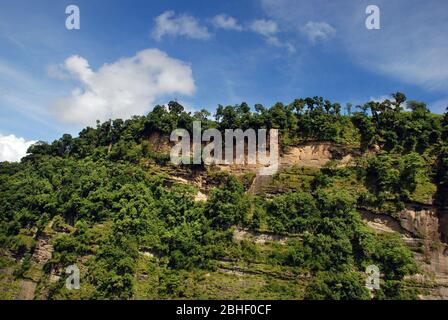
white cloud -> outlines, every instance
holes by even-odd
[[[295,52],[295,47],[289,42],[282,42],[276,35],[279,31],[278,25],[275,21],[271,20],[260,19],[253,21],[250,25],[250,29],[254,32],[259,34],[263,36],[268,44],[281,48],[286,48],[290,53]]]
[[[98,119],[104,121],[110,118],[127,118],[133,115],[138,115],[147,112],[156,100],[172,94],[191,95],[195,92],[195,86],[190,66],[179,60],[171,58],[165,53],[157,49],[146,49],[129,58],[123,58],[113,63],[104,65],[96,71],[92,70],[87,60],[77,55],[69,57],[65,62],[64,67],[79,83],[79,87],[75,88],[69,96],[59,99],[52,108],[63,121],[76,124],[91,125]]]
[[[13,135],[5,136],[0,134],[0,162],[5,161],[14,162],[18,162],[23,157],[27,154],[27,149],[33,144],[37,141],[26,141],[25,139],[17,137]]]
[[[271,37],[266,37],[266,42],[271,45],[281,48],[286,48],[290,54],[296,51],[294,45],[289,42],[282,42],[278,37],[274,36],[269,36]]]
[[[166,11],[155,18],[155,26],[151,34],[154,39],[159,41],[165,36],[183,36],[194,39],[200,39],[204,40],[209,39],[212,35],[208,30],[206,26],[202,26],[196,18],[190,15],[184,14],[176,15],[175,11]],[[243,27],[235,18],[223,13],[215,16],[209,20],[216,28],[220,28],[225,30],[242,31],[249,30],[262,36],[268,44],[281,48],[286,48],[290,53],[295,51],[295,47],[289,42],[284,42],[279,39],[276,34],[280,32],[277,24],[274,20],[260,19],[252,21],[247,27]],[[54,66],[49,72],[61,77],[62,75]]]
[[[260,19],[252,22],[250,26],[250,29],[255,32],[260,34],[266,37],[270,37],[274,35],[278,32],[278,26],[276,22],[271,20]]]
[[[334,34],[335,34],[336,30],[326,22],[318,22],[310,21],[300,28],[301,32],[306,35],[310,42],[314,43],[318,40],[324,40],[330,37]]]
[[[243,27],[240,25],[236,19],[232,17],[225,14],[219,14],[212,19],[212,21],[215,26],[215,27],[224,29],[229,30],[242,31]]]
[[[152,36],[155,40],[160,41],[165,35],[176,36],[185,36],[189,38],[196,39],[207,39],[211,37],[211,35],[208,30],[206,26],[201,26],[197,20],[193,16],[185,14],[176,15],[174,11],[166,11],[160,15],[156,17],[155,22],[155,27],[152,32]]]

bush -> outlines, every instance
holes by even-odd
[[[13,273],[14,277],[18,278],[22,278],[26,272],[30,269],[31,265],[31,254],[27,253],[24,257],[22,261],[19,266],[14,269]]]
[[[32,237],[19,234],[10,238],[9,244],[9,248],[18,255],[20,256],[30,252],[35,248],[36,242]]]
[[[335,273],[323,272],[317,274],[310,284],[306,287],[304,299],[309,300],[367,300],[371,298],[365,284],[365,279],[359,274],[355,272],[349,272]]]

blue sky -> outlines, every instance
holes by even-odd
[[[205,108],[214,110],[218,104],[259,103],[269,106],[278,101],[287,103],[298,97],[319,95],[337,102],[358,104],[374,99],[380,99],[395,91],[404,91],[408,98],[425,101],[434,112],[442,113],[448,102],[448,3],[444,0],[382,0],[374,1],[352,0],[331,1],[319,0],[248,0],[240,1],[204,0],[177,1],[115,0],[44,0],[38,1],[2,0],[0,4],[0,154],[30,141],[56,139],[66,132],[76,135],[85,125],[94,125],[96,118],[105,119],[147,112],[156,104],[178,99],[190,110]],[[370,3],[380,7],[381,30],[367,30],[365,9]],[[67,30],[65,8],[73,3],[80,8],[81,30]],[[13,136],[15,140],[6,143],[3,138]]]

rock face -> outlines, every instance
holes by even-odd
[[[301,166],[306,167],[321,168],[327,164],[330,160],[340,160],[339,165],[344,166],[353,159],[354,154],[347,150],[345,148],[334,143],[322,142],[312,142],[314,143],[301,144],[303,145],[288,148],[280,159],[280,166]]]
[[[34,261],[35,261],[40,265],[42,266],[52,258],[52,254],[54,249],[52,245],[48,243],[48,239],[46,238],[40,238],[37,243],[35,250],[32,257]]]
[[[433,207],[427,206],[424,207],[416,205],[408,205],[405,210],[401,211],[399,214],[399,221],[402,227],[409,232],[419,238],[430,240],[435,242],[439,242],[441,240],[441,236],[439,230],[439,221],[438,214]]]
[[[334,158],[333,156],[332,145],[328,143],[321,143],[317,144],[311,144],[294,147],[289,148],[286,153],[282,156],[280,160],[280,164],[284,166],[287,165],[294,165],[310,167],[321,168],[328,162]]]
[[[233,237],[236,241],[250,240],[257,244],[264,244],[267,242],[276,242],[282,245],[285,245],[289,238],[288,237],[274,234],[267,233],[257,232],[246,230],[240,228],[236,228],[234,232]]]
[[[440,227],[441,222],[439,219],[439,215],[435,209],[429,206],[423,207],[416,205],[410,205],[400,213],[399,218],[402,227],[420,239],[423,246],[423,254],[416,253],[416,258],[420,263],[420,267],[429,274],[435,276],[434,280],[439,284],[448,285],[448,247],[446,243],[442,242]]]
[[[173,144],[174,143],[170,142],[169,136],[165,135],[163,135],[157,132],[153,132],[148,138],[148,141],[151,147],[154,152],[166,153],[169,154],[172,146]]]
[[[440,232],[440,225],[439,214],[435,208],[430,206],[408,205],[406,209],[399,213],[399,220],[402,227],[411,233],[416,237],[420,239],[423,246],[423,254],[417,254],[416,258],[422,263],[421,266],[424,270],[434,275],[436,282],[446,284],[448,284],[448,247],[446,243],[444,243]]]
[[[263,187],[264,186],[269,184],[272,179],[272,176],[265,176],[257,175],[254,179],[248,191],[248,193],[253,194],[258,194],[262,191]]]
[[[414,255],[423,274],[416,275],[411,277],[414,281],[422,283],[424,287],[427,283],[433,283],[425,295],[420,296],[421,299],[448,299],[448,246],[439,230],[444,229],[444,219],[447,215],[441,215],[437,208],[428,205],[408,204],[404,210],[399,213],[397,221],[388,215],[373,214],[368,212],[361,212],[364,220],[369,226],[380,232],[396,232],[402,234],[405,242],[411,247],[416,248]]]
[[[448,243],[448,208],[445,207],[445,209],[440,210],[438,217],[439,217],[439,231],[443,242]]]
[[[34,282],[30,280],[22,280],[21,282],[20,289],[16,297],[14,298],[17,300],[32,300],[34,299],[35,291],[37,284]]]
[[[390,233],[394,232],[399,233],[403,235],[408,238],[412,238],[412,233],[402,226],[399,221],[388,215],[382,214],[378,214],[374,213],[364,210],[359,209],[360,212],[365,223],[370,227],[379,232]]]
[[[340,165],[346,165],[352,158],[351,154],[332,143],[310,143],[308,144],[304,144],[300,146],[290,147],[280,156],[279,163],[279,170],[282,169],[294,166],[304,167],[321,168],[327,164],[330,160],[340,160]],[[268,184],[272,180],[272,176],[263,176],[257,175],[253,181],[251,186],[248,192],[252,194],[256,194],[260,193],[264,186]],[[260,166],[240,166],[238,170],[246,170],[250,172],[257,172]],[[235,174],[235,170],[231,172]]]
[[[45,234],[37,239],[37,243],[32,256],[31,259],[35,266],[35,269],[33,273],[27,275],[28,278],[21,280],[20,284],[20,288],[15,298],[15,299],[20,300],[31,300],[36,298],[36,288],[38,283],[42,277],[43,273],[42,269],[45,264],[52,258],[53,251],[54,251],[53,247],[49,242],[49,237]],[[47,289],[43,291],[48,291]]]

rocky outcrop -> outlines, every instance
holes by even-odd
[[[258,194],[262,192],[264,186],[268,185],[271,181],[273,177],[271,176],[261,175],[257,175],[254,179],[248,191],[248,193],[253,194]]]
[[[280,159],[280,165],[283,166],[293,166],[291,165],[308,167],[321,168],[327,164],[330,160],[339,160],[343,163],[348,163],[352,158],[352,156],[348,150],[334,143],[310,143],[288,148]]]
[[[439,231],[441,238],[441,239],[444,243],[448,243],[448,208],[445,207],[445,208],[439,210],[438,218],[439,220]]]
[[[394,232],[399,233],[408,238],[412,238],[412,233],[411,233],[401,225],[399,221],[388,215],[382,214],[377,214],[364,209],[359,209],[364,222],[370,227],[375,230],[379,232],[383,232],[388,233]]]
[[[279,162],[279,170],[295,166],[302,167],[323,168],[330,160],[339,160],[339,166],[346,166],[353,158],[354,154],[352,154],[347,150],[345,148],[333,143],[310,143],[288,148],[280,157]],[[265,176],[257,175],[247,193],[258,194],[263,191],[263,187],[268,185],[272,181],[272,176]],[[240,166],[235,170],[239,170],[241,174],[248,171],[256,173],[260,166]],[[231,171],[231,167],[228,167],[227,170],[235,174],[235,171]]]
[[[422,240],[423,252],[416,252],[415,256],[425,274],[434,280],[443,290],[438,290],[438,294],[448,298],[448,291],[442,287],[448,286],[448,245],[445,243],[440,230],[444,222],[440,218],[440,213],[438,209],[432,206],[422,206],[414,204],[407,206],[399,215],[400,224],[407,230],[415,235]]]
[[[292,147],[285,153],[281,159],[281,165],[294,165],[312,167],[317,167],[319,168],[323,166],[332,159],[332,155],[329,144],[315,144],[311,145],[305,145],[298,147]]]
[[[405,210],[401,211],[398,217],[400,225],[406,230],[417,237],[423,239],[429,240],[434,242],[438,242],[442,239],[439,230],[439,223],[438,214],[435,209],[431,206],[407,205]]]
[[[31,269],[26,272],[26,278],[20,281],[20,287],[18,292],[14,299],[18,300],[31,300],[36,298],[36,288],[43,275],[43,266],[52,258],[53,250],[53,246],[49,243],[49,239],[48,235],[44,234],[37,239],[37,243],[32,256],[31,259],[33,266]]]
[[[267,242],[276,242],[282,245],[285,245],[289,239],[293,238],[297,239],[300,237],[297,235],[289,236],[289,237],[276,234],[260,232],[238,228],[235,228],[233,236],[234,240],[239,241],[248,240],[253,242],[257,244],[264,244]]]
[[[33,300],[35,295],[35,292],[37,284],[33,281],[29,280],[22,280],[20,284],[20,289],[18,293],[15,298],[15,300]]]
[[[42,266],[52,258],[53,249],[54,250],[52,245],[48,243],[48,239],[45,237],[41,237],[43,238],[38,239],[37,244],[32,257],[35,262],[37,262],[38,265]]]
[[[173,144],[170,140],[168,135],[164,135],[158,132],[152,132],[148,138],[148,141],[152,151],[156,152],[169,154],[172,146]]]
[[[366,211],[361,212],[364,221],[371,227],[379,232],[396,232],[402,234],[403,238],[407,245],[413,249],[414,256],[422,273],[409,277],[415,282],[420,284],[424,292],[420,297],[422,299],[448,299],[448,246],[444,241],[443,237],[440,230],[444,223],[440,218],[440,214],[438,208],[432,206],[416,204],[407,204],[405,209],[399,213],[397,219],[392,218],[391,216],[371,213]]]

